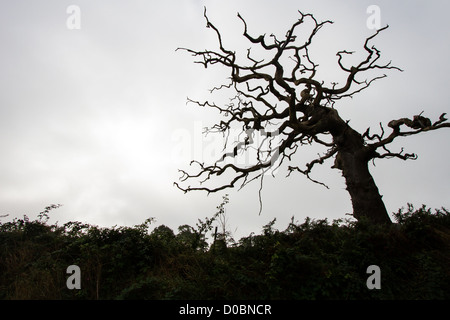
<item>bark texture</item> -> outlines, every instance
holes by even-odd
[[[353,216],[359,220],[364,217],[369,220],[377,224],[387,224],[391,223],[388,213],[377,186],[369,170],[369,162],[374,156],[369,149],[365,147],[363,137],[357,132],[348,126],[338,135],[333,137],[339,149],[336,156],[333,168],[341,170],[346,182],[346,188],[351,198],[353,209]]]

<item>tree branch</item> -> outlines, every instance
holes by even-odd
[[[380,135],[369,136],[369,128],[363,136],[373,140],[377,138],[378,142],[367,145],[367,148],[374,151],[380,147],[385,149],[387,153],[380,155],[376,153],[372,156],[375,158],[396,157],[405,160],[418,158],[415,154],[402,154],[403,150],[399,153],[393,153],[386,149],[385,145],[392,143],[396,137],[415,135],[422,132],[431,131],[446,127],[450,127],[450,123],[445,122],[449,119],[445,118],[446,113],[441,114],[438,120],[432,124],[430,119],[422,116],[421,114],[415,115],[412,120],[407,118],[402,118],[397,120],[393,120],[388,123],[388,125],[392,130],[388,137],[384,138],[384,129],[380,137]],[[403,125],[414,130],[401,131]],[[380,124],[380,125],[383,130],[381,123]]]
[[[329,86],[316,79],[318,65],[312,61],[309,48],[314,37],[323,26],[333,22],[328,20],[319,23],[312,14],[304,14],[299,11],[300,17],[289,29],[283,38],[263,35],[253,36],[249,34],[246,22],[239,13],[238,17],[243,23],[243,36],[253,45],[259,46],[265,50],[268,56],[263,59],[253,57],[251,48],[247,49],[243,63],[238,63],[236,53],[225,48],[220,32],[208,19],[205,8],[204,15],[208,27],[215,32],[219,48],[218,52],[207,50],[198,51],[184,48],[177,48],[191,54],[196,58],[196,62],[206,67],[217,64],[224,66],[230,70],[230,83],[209,90],[212,94],[224,89],[233,89],[236,93],[227,105],[219,106],[214,103],[196,101],[188,98],[189,103],[218,110],[225,118],[207,130],[207,133],[221,133],[226,137],[222,156],[210,166],[198,161],[192,161],[191,165],[198,166],[198,172],[192,175],[182,169],[181,183],[189,179],[199,180],[201,187],[181,187],[178,183],[174,183],[181,191],[203,190],[209,193],[232,187],[240,181],[242,187],[254,180],[262,177],[271,168],[280,166],[285,160],[289,161],[301,145],[316,143],[326,146],[329,151],[306,164],[306,169],[301,169],[297,166],[288,166],[288,177],[294,170],[303,174],[310,180],[328,187],[323,183],[312,179],[310,175],[313,168],[318,164],[323,164],[325,160],[335,157],[344,147],[345,143],[340,140],[351,129],[346,121],[341,119],[333,106],[337,100],[357,94],[372,85],[374,81],[384,78],[385,74],[359,81],[356,77],[367,71],[378,70],[403,70],[388,63],[380,64],[381,51],[369,43],[381,32],[389,26],[380,29],[366,39],[363,48],[367,55],[355,66],[346,66],[343,59],[354,53],[344,50],[337,52],[337,64],[347,75],[345,84],[339,87],[335,81]],[[434,123],[420,114],[411,119],[403,118],[389,122],[387,126],[393,130],[387,137],[380,122],[381,134],[370,134],[370,127],[361,135],[357,134],[357,139],[361,138],[363,146],[370,159],[396,157],[404,160],[417,158],[415,154],[389,151],[386,146],[397,137],[412,135],[445,127],[450,127],[444,114]],[[232,161],[248,150],[256,150],[256,160],[241,166],[227,161]],[[228,182],[218,187],[209,187],[204,185],[209,179],[231,173],[232,177]],[[240,127],[241,133],[231,150],[227,148],[231,128]],[[299,29],[308,27],[307,20],[313,24],[302,40],[298,37]],[[287,57],[291,60],[290,70],[284,63]],[[333,138],[328,140],[318,138],[322,134]],[[379,147],[383,150],[381,154],[376,152]],[[257,134],[261,139],[254,139]]]
[[[319,154],[319,158],[315,159],[306,165],[306,169],[302,170],[298,167],[289,166],[287,171],[289,171],[287,176],[291,176],[290,175],[294,170],[306,175],[307,178],[313,182],[324,186],[328,189],[330,188],[325,184],[316,180],[312,179],[310,176],[310,174],[315,164],[323,164],[325,160],[331,158],[338,152],[338,148],[333,148],[329,149],[328,151],[325,155],[321,156]]]

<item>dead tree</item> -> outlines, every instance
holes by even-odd
[[[381,134],[370,134],[370,127],[362,134],[353,129],[348,122],[341,118],[335,106],[336,101],[367,89],[374,81],[384,78],[385,74],[361,80],[369,71],[402,70],[388,63],[380,64],[380,50],[370,44],[377,35],[389,27],[381,28],[364,41],[365,59],[355,66],[347,66],[343,58],[354,53],[345,50],[337,52],[337,63],[346,76],[346,82],[340,86],[336,82],[328,85],[315,79],[318,68],[310,56],[309,49],[315,35],[324,25],[334,23],[330,21],[319,22],[312,14],[304,14],[299,11],[300,17],[290,28],[281,40],[274,35],[260,35],[256,37],[249,34],[246,21],[238,14],[244,29],[243,35],[250,43],[266,53],[268,57],[259,60],[252,55],[251,48],[241,55],[224,47],[220,31],[209,21],[205,10],[204,15],[207,25],[217,36],[219,50],[214,51],[206,50],[200,51],[184,48],[178,48],[190,53],[206,68],[212,65],[221,65],[230,71],[229,83],[216,87],[210,91],[232,90],[233,98],[223,107],[210,102],[189,101],[204,107],[215,108],[224,116],[223,120],[206,130],[210,132],[218,132],[226,136],[233,126],[238,126],[242,132],[232,151],[225,152],[227,147],[226,141],[223,154],[213,165],[192,160],[191,165],[199,166],[196,174],[181,170],[181,182],[191,179],[199,181],[200,185],[196,187],[175,185],[183,191],[204,190],[210,193],[234,186],[239,182],[241,187],[258,178],[262,180],[265,173],[271,168],[278,167],[285,162],[292,162],[292,157],[301,146],[314,144],[323,145],[327,150],[304,166],[291,165],[287,167],[288,176],[293,172],[301,173],[314,182],[324,184],[310,177],[313,168],[329,159],[335,159],[332,167],[341,170],[352,202],[354,217],[359,220],[364,217],[377,224],[387,224],[391,222],[382,198],[369,170],[368,164],[371,160],[379,158],[399,158],[405,160],[418,158],[414,153],[394,152],[386,147],[398,137],[413,135],[450,126],[443,113],[435,123],[421,115],[389,121],[389,132],[380,124]],[[241,165],[226,160],[256,149],[255,162],[250,165]],[[216,187],[208,187],[203,184],[212,178],[217,178],[222,175],[231,175],[230,179]],[[298,29],[307,26],[307,20],[313,28],[301,37]],[[263,138],[256,141],[256,134]]]

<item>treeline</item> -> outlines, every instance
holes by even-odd
[[[444,208],[432,211],[424,206],[417,210],[410,206],[395,213],[396,223],[391,226],[373,226],[366,222],[332,221],[307,219],[302,223],[291,222],[286,229],[281,231],[274,228],[275,219],[262,227],[261,234],[248,236],[235,241],[223,225],[224,205],[229,201],[226,197],[213,217],[198,221],[195,227],[187,225],[180,226],[176,232],[163,225],[151,229],[153,218],[133,227],[102,228],[78,222],[69,222],[62,225],[48,224],[49,212],[59,206],[49,206],[32,221],[27,216],[7,222],[0,222],[0,299],[450,299],[450,212]],[[69,276],[67,269],[72,264],[81,269],[81,288],[69,290],[66,282]],[[369,289],[367,268],[373,264],[380,268],[381,289]],[[208,234],[214,240],[207,242]]]

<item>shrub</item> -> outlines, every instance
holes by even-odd
[[[60,226],[48,224],[47,211],[40,215],[38,220],[31,221],[27,216],[0,224],[0,299],[7,299],[390,299],[450,299],[450,214],[446,209],[432,211],[424,206],[416,210],[409,204],[394,214],[397,223],[390,226],[375,226],[366,221],[353,222],[338,220],[333,221],[306,219],[302,224],[291,222],[284,231],[274,229],[275,219],[266,224],[259,235],[252,234],[230,245],[225,244],[219,248],[217,241],[209,250],[205,232],[210,231],[215,221],[214,217],[199,221],[195,228],[187,225],[179,226],[177,234],[163,224],[149,231],[153,218],[148,219],[142,224],[132,227],[102,228],[78,222],[70,222]],[[82,269],[82,290],[68,290],[66,286],[66,268],[74,263]],[[381,268],[382,290],[370,290],[366,287],[367,267],[374,264]]]

